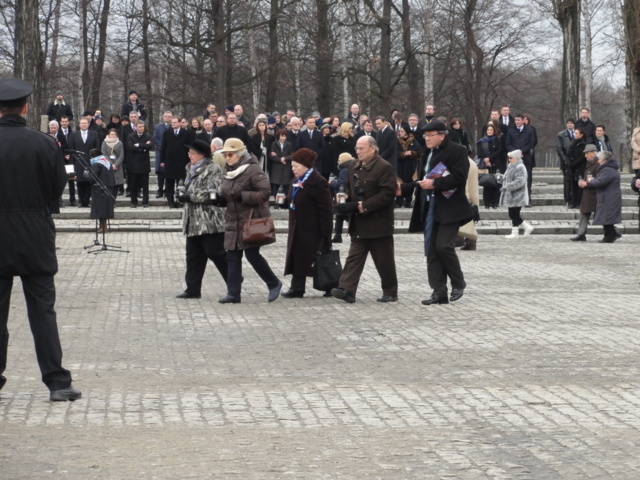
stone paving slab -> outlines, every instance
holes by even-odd
[[[419,301],[429,295],[420,235],[396,235],[396,261],[400,278],[399,303],[376,304],[381,287],[371,260],[367,263],[355,304],[350,305],[309,290],[306,298],[266,303],[266,288],[245,263],[243,304],[221,306],[216,300],[225,290],[213,265],[207,269],[202,300],[176,300],[174,296],[184,289],[184,238],[175,232],[109,234],[108,241],[131,252],[89,255],[81,248],[93,239],[87,233],[58,234],[57,311],[66,361],[84,398],[74,403],[50,403],[39,376],[18,279],[15,283],[10,316],[8,383],[0,394],[0,479],[70,478],[371,479],[637,479],[640,473],[640,344],[638,276],[640,236],[626,236],[614,244],[573,243],[554,235],[538,235],[512,241],[496,236],[480,237],[477,252],[459,252],[468,285],[464,298],[452,305],[425,307]],[[261,250],[276,272],[283,272],[285,237],[280,235],[277,243]],[[344,259],[349,243],[338,245]]]

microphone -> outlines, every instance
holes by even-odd
[[[81,151],[70,149],[66,149],[65,153],[73,153],[81,155],[87,155],[87,153]]]

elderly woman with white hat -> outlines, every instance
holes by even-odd
[[[532,225],[522,219],[520,215],[521,208],[529,204],[529,199],[527,185],[527,171],[522,159],[522,153],[519,149],[508,153],[508,166],[503,178],[503,182],[501,192],[500,205],[508,208],[509,217],[512,222],[512,233],[505,238],[518,238],[519,227],[524,229],[524,236],[531,234],[534,229]]]

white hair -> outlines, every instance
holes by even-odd
[[[50,126],[48,127],[55,126],[59,126],[59,125],[57,121],[58,120],[51,120],[48,125]]]

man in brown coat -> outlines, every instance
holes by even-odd
[[[396,177],[392,166],[378,155],[378,148],[373,137],[363,136],[355,143],[358,160],[351,163],[345,189],[349,196],[349,203],[340,204],[338,213],[350,215],[349,229],[351,244],[338,287],[332,290],[332,296],[354,304],[358,284],[368,255],[370,252],[376,268],[380,276],[383,295],[376,300],[380,302],[397,302],[397,290],[398,286],[394,254],[393,230],[394,226],[394,209],[396,185]]]

